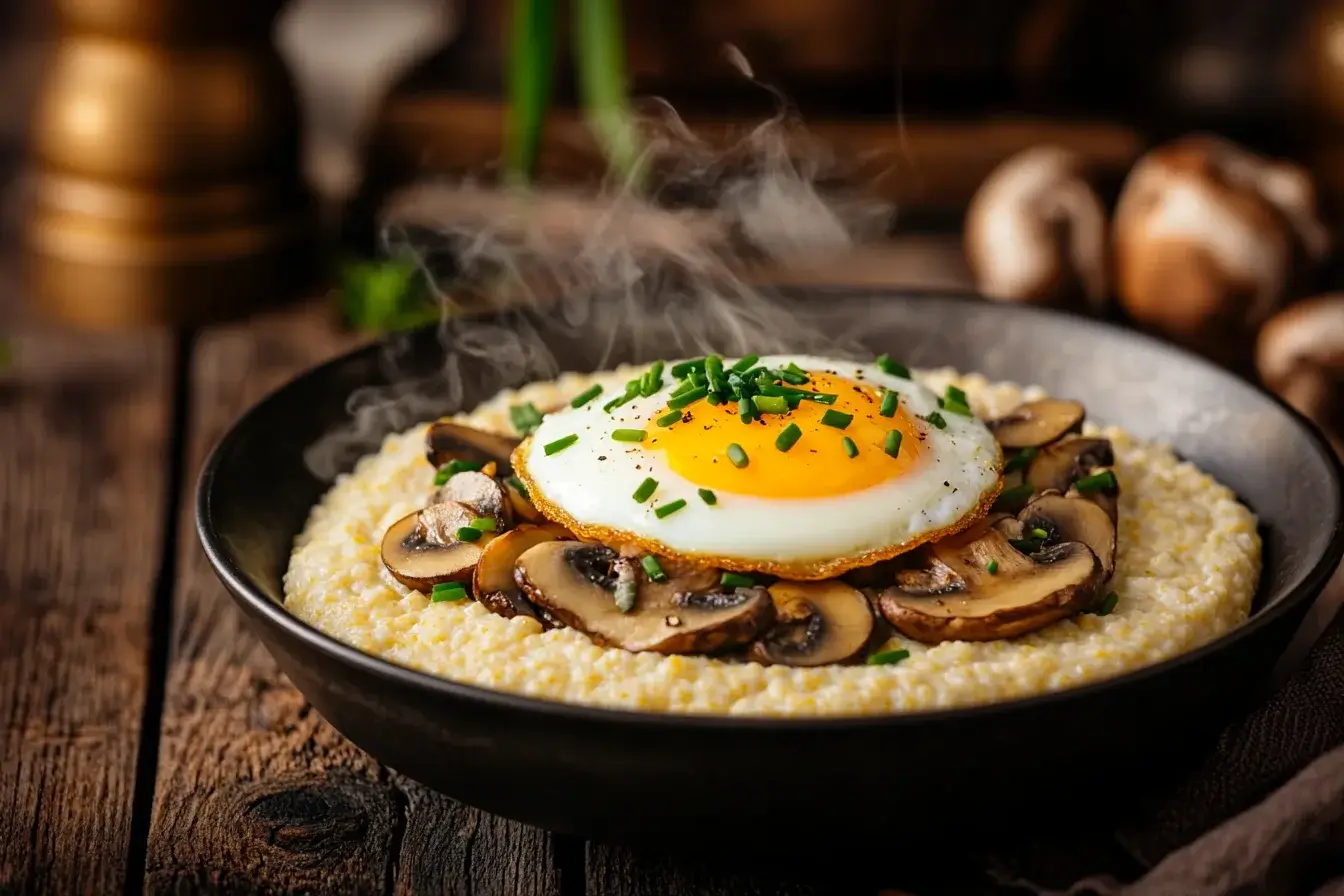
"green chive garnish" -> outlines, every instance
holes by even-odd
[[[431,602],[455,602],[463,600],[468,596],[464,586],[457,582],[438,583],[433,586],[430,597]]]
[[[635,608],[638,592],[638,584],[632,580],[617,581],[614,593],[615,607],[622,613],[629,613]]]
[[[613,440],[625,442],[642,442],[645,438],[646,433],[642,430],[632,429],[616,429],[610,434]]]
[[[632,495],[633,500],[638,503],[642,503],[652,495],[658,486],[658,481],[650,477],[644,479],[640,486],[636,489]]]
[[[1043,541],[1049,538],[1049,534],[1046,530],[1039,528],[1033,528],[1030,533],[1032,537]]]
[[[1118,482],[1113,471],[1105,470],[1079,479],[1073,484],[1080,494],[1088,494],[1100,491],[1112,491],[1118,488]]]
[[[699,386],[680,395],[670,398],[667,405],[671,409],[682,409],[707,396],[709,390],[704,386]]]
[[[883,354],[878,357],[876,361],[878,367],[885,373],[906,379],[910,379],[910,372],[908,368],[892,360],[889,355]]]
[[[571,434],[544,445],[544,451],[545,455],[550,456],[555,454],[570,446],[578,441],[578,434]]]
[[[787,369],[779,372],[779,378],[792,385],[802,385],[808,383],[808,377],[800,369],[797,373],[792,370]]]
[[[883,395],[879,411],[881,416],[890,418],[894,416],[897,410],[899,402],[899,393],[891,390],[886,390]]]
[[[747,467],[749,463],[749,459],[743,448],[738,443],[731,443],[726,450],[727,455],[730,460],[736,467],[741,468]]]
[[[848,457],[853,458],[857,456],[859,452],[857,445],[851,438],[846,436],[842,438],[842,444],[845,452]]]
[[[1034,487],[1026,482],[1015,487],[1003,490],[996,499],[991,509],[996,512],[1004,511],[1013,512],[1019,510],[1034,493]]]
[[[738,403],[738,407],[740,420],[744,423],[750,423],[755,417],[755,407],[754,399],[750,396],[743,396]]]
[[[530,500],[530,495],[525,485],[520,478],[516,476],[510,476],[506,481],[511,485],[526,499]]]
[[[441,467],[436,474],[435,481],[435,486],[442,486],[453,476],[460,472],[475,471],[482,469],[483,463],[457,459],[453,459]]]
[[[474,542],[482,537],[483,532],[479,529],[468,526],[457,529],[456,536],[459,541],[468,542]]]
[[[987,572],[992,575],[997,573],[999,567],[998,560],[993,559],[986,565]]]
[[[850,414],[840,412],[832,409],[829,409],[824,412],[820,422],[824,425],[843,430],[852,422],[853,416]]]
[[[1094,615],[1101,616],[1107,616],[1114,610],[1118,602],[1118,594],[1115,592],[1110,592],[1105,597],[1097,608],[1093,611]]]
[[[681,419],[681,411],[676,410],[672,410],[656,419],[657,425],[661,427],[668,427],[675,423]]]
[[[732,364],[731,370],[739,374],[743,374],[752,368],[759,359],[759,355],[747,355],[742,358],[733,365]]]
[[[700,488],[697,493],[704,503],[708,505],[713,506],[717,504],[717,498],[714,492],[705,488]]]
[[[615,398],[602,407],[605,412],[609,413],[614,409],[627,403],[640,394],[641,382],[640,378],[635,378],[627,382],[625,390],[623,394]]]
[[[676,363],[671,369],[671,373],[674,377],[681,378],[687,377],[692,371],[703,370],[705,362],[705,357]]]
[[[884,452],[894,458],[898,457],[903,437],[902,431],[897,430],[892,430],[887,433],[884,442]]]
[[[1034,447],[1029,447],[1023,449],[1007,461],[1003,470],[1004,474],[1008,474],[1026,468],[1036,458],[1039,453],[1039,449]]]
[[[775,447],[782,452],[787,452],[794,446],[801,437],[802,431],[796,424],[790,423],[777,437],[775,441]]]
[[[642,375],[640,383],[640,394],[645,397],[651,396],[662,388],[662,374],[665,362],[657,361]]]
[[[973,412],[968,405],[948,399],[944,405],[945,409],[952,413],[967,417],[973,416]]]
[[[678,499],[655,508],[655,516],[661,519],[665,518],[670,515],[685,507],[687,503],[684,499]]]
[[[896,664],[906,659],[910,656],[910,652],[905,649],[897,649],[895,650],[883,651],[872,655],[866,661],[868,665],[887,665]]]
[[[1023,554],[1032,554],[1040,549],[1041,544],[1037,539],[1008,539],[1010,545]]]
[[[497,520],[493,517],[476,517],[471,524],[471,528],[484,532],[494,532],[497,528]]]
[[[946,392],[946,398],[949,403],[957,403],[963,405],[969,405],[968,397],[964,391],[953,385],[948,385]]]
[[[570,403],[572,408],[580,408],[602,393],[604,387],[600,384],[595,384],[575,397]]]
[[[785,369],[785,371],[800,376],[806,377],[806,372],[794,362],[790,362]]]
[[[518,433],[525,435],[531,434],[542,423],[542,414],[531,402],[520,405],[511,406],[509,411],[511,422]]]
[[[789,409],[789,405],[787,401],[784,397],[776,396],[762,395],[755,398],[755,405],[762,413],[779,414],[783,414],[787,413]]]
[[[640,561],[643,568],[650,579],[655,582],[664,582],[669,578],[654,555],[647,555]]]
[[[718,393],[724,393],[728,391],[728,385],[724,373],[721,356],[711,355],[705,359],[705,371],[710,391]]]
[[[721,586],[731,588],[747,588],[754,587],[756,583],[755,579],[751,576],[730,572],[724,572],[721,576]]]
[[[945,429],[947,424],[942,415],[936,410],[921,418],[923,419],[938,429]]]

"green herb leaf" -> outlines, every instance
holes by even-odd
[[[480,539],[484,533],[481,530],[470,526],[458,528],[455,534],[459,541],[468,542],[474,542]]]
[[[842,438],[842,443],[845,453],[849,458],[853,458],[857,456],[859,452],[857,445],[850,437],[847,436]]]
[[[990,509],[995,512],[1017,512],[1034,495],[1034,487],[1026,482],[1017,486],[1003,490],[998,496]]]
[[[611,434],[612,439],[616,441],[627,442],[643,442],[646,436],[645,431],[636,429],[616,429]]]
[[[824,413],[821,419],[821,424],[834,428],[844,430],[852,421],[853,415],[837,411],[833,409],[828,409]]]
[[[794,446],[801,437],[802,431],[796,424],[790,423],[784,430],[780,432],[775,441],[775,447],[782,452],[787,452]]]
[[[727,448],[726,452],[728,457],[735,467],[744,468],[748,466],[749,462],[748,456],[743,448],[738,443],[731,443]]]
[[[894,458],[898,457],[903,438],[903,433],[898,430],[892,430],[887,433],[884,442],[884,452]]]
[[[546,456],[551,456],[574,444],[578,441],[578,434],[571,434],[546,444],[543,449]]]
[[[543,416],[540,412],[531,402],[523,404],[511,406],[509,410],[511,423],[520,435],[530,435],[541,424]]]
[[[1079,493],[1084,495],[1104,491],[1115,491],[1118,487],[1118,482],[1113,471],[1105,470],[1079,479],[1073,484]]]
[[[639,140],[634,119],[628,104],[624,60],[626,51],[622,30],[619,0],[576,0],[574,7],[574,62],[577,67],[580,93],[590,125],[602,146],[608,162],[629,180],[635,181],[640,173],[637,168],[640,152]]]
[[[673,410],[657,418],[656,422],[659,427],[668,427],[681,420],[682,412],[678,410]]]
[[[1094,615],[1101,616],[1106,616],[1113,612],[1118,602],[1118,594],[1115,592],[1109,592],[1093,612]]]
[[[668,577],[655,556],[651,555],[647,555],[641,559],[641,565],[651,581],[662,583],[667,581]]]
[[[575,397],[570,403],[571,408],[580,408],[602,393],[604,387],[600,384],[595,384]]]
[[[1006,462],[1003,471],[1005,475],[1024,469],[1036,458],[1039,453],[1039,449],[1035,447],[1029,447],[1021,450]]]
[[[642,503],[648,499],[654,492],[658,485],[657,480],[647,476],[632,495],[633,500],[638,503]]]
[[[907,367],[894,361],[886,354],[882,354],[876,360],[877,366],[885,373],[906,379],[910,379],[910,372]]]
[[[889,418],[894,416],[897,410],[899,402],[899,393],[891,390],[885,390],[880,405],[879,412],[881,416]]]
[[[905,649],[896,649],[880,652],[872,655],[866,661],[868,665],[894,665],[906,659],[910,656],[910,652]]]
[[[721,574],[721,586],[731,588],[749,588],[756,586],[756,581],[752,576],[726,571]]]
[[[717,504],[717,495],[712,491],[705,488],[699,488],[697,493],[704,503],[708,505],[713,506]]]
[[[685,507],[687,503],[684,499],[678,499],[655,508],[655,516],[661,520]]]

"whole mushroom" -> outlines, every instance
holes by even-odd
[[[1328,233],[1317,215],[1314,188],[1307,173],[1294,164],[1262,158],[1220,138],[1197,135],[1173,141],[1150,152],[1135,166],[1122,189],[1114,218],[1114,250],[1117,295],[1135,321],[1225,363],[1243,359],[1256,329],[1286,300],[1307,271],[1328,251]]]
[[[1028,149],[1004,161],[981,185],[967,211],[964,239],[966,255],[979,291],[990,299],[1060,305],[1082,294],[1091,310],[1099,310],[1108,296],[1107,225],[1103,205],[1086,177],[1082,159],[1070,150],[1049,146]]]
[[[1276,314],[1261,330],[1256,344],[1256,367],[1265,385],[1323,429],[1337,451],[1344,457],[1344,293],[1319,296],[1291,305]]]

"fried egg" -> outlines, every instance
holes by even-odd
[[[606,410],[616,393],[609,390],[579,406],[550,413],[514,453],[513,464],[540,513],[584,538],[743,572],[763,572],[798,579],[825,579],[905,552],[924,542],[963,529],[985,514],[1001,486],[1002,453],[989,429],[978,419],[940,407],[940,396],[910,379],[889,373],[876,364],[780,354],[761,358],[755,363],[775,370],[796,364],[809,380],[796,388],[835,397],[831,404],[805,399],[784,413],[765,413],[745,423],[734,400],[715,405],[703,398],[681,408],[674,394],[679,382],[667,373],[658,391]],[[886,391],[899,395],[890,417],[882,413]]]

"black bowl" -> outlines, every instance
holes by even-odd
[[[216,570],[288,677],[335,727],[382,762],[470,805],[553,830],[600,838],[694,845],[774,842],[792,832],[857,843],[873,835],[934,835],[1014,825],[1024,814],[1080,812],[1136,792],[1208,740],[1267,675],[1344,551],[1340,466],[1324,442],[1298,415],[1264,392],[1178,349],[1095,321],[965,298],[868,291],[814,290],[792,294],[810,316],[808,327],[919,366],[951,365],[1081,398],[1093,419],[1123,425],[1140,437],[1172,443],[1182,455],[1233,488],[1259,516],[1265,544],[1264,573],[1252,618],[1234,632],[1193,652],[1115,679],[1045,696],[982,707],[879,717],[781,720],[651,714],[574,706],[504,694],[442,680],[362,654],[305,625],[282,609],[282,577],[294,537],[326,486],[305,467],[304,448],[348,418],[347,399],[359,387],[388,382],[390,370],[436,370],[444,355],[432,331],[415,334],[390,357],[386,348],[364,348],[302,375],[247,413],[217,446],[199,481],[197,517],[200,537]],[[525,314],[493,322],[539,333],[566,369],[592,370],[600,351],[582,337],[582,327],[551,326],[541,315]],[[459,400],[467,407],[509,382],[494,366],[478,364],[457,382]],[[608,361],[641,360],[619,345]],[[384,414],[384,427],[412,422]]]

